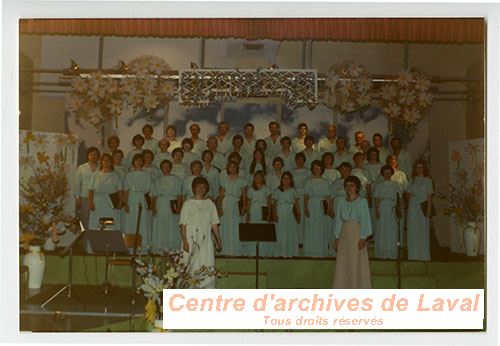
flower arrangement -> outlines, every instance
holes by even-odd
[[[429,92],[430,86],[430,79],[426,76],[416,69],[404,70],[398,75],[397,82],[384,85],[381,90],[380,97],[381,106],[386,116],[390,122],[400,121],[406,124],[415,125],[427,114],[432,104],[432,96]]]
[[[371,105],[372,93],[372,79],[370,75],[364,67],[354,62],[347,62],[331,67],[327,74],[326,83],[328,90],[325,96],[324,103],[338,113],[348,113],[369,107]]]
[[[68,192],[68,183],[66,175],[67,166],[63,164],[57,157],[61,154],[56,154],[54,159],[55,165],[51,166],[48,160],[48,156],[43,152],[37,152],[39,166],[34,167],[35,161],[21,157],[21,165],[24,162],[33,169],[34,175],[29,177],[22,178],[20,182],[20,196],[23,201],[19,208],[20,218],[20,243],[25,246],[30,245],[42,245],[48,235],[54,242],[58,242],[58,236],[60,233],[60,225],[67,229],[74,230],[77,226],[77,221],[74,217],[63,214],[64,204],[64,200]]]
[[[458,151],[452,151],[450,158],[451,161],[456,163],[456,168],[450,182],[448,195],[441,195],[440,198],[448,200],[448,206],[442,211],[446,215],[453,215],[459,224],[464,226],[469,222],[481,222],[484,218],[484,161],[477,162],[481,151],[480,147],[469,143],[465,149],[471,158],[474,165],[472,171],[471,178],[465,169],[461,168],[462,157]]]
[[[189,272],[189,268],[183,257],[183,253],[180,251],[176,252],[165,252],[165,256],[160,259],[149,256],[136,258],[136,270],[140,277],[142,282],[137,291],[142,294],[148,299],[145,308],[145,318],[148,322],[152,323],[161,316],[163,307],[162,298],[163,289],[178,288],[176,289],[198,288],[201,282],[208,278],[217,276],[220,272],[214,267],[202,267],[193,274]]]

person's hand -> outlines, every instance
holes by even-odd
[[[376,219],[380,219],[380,212],[378,209],[375,214],[376,218]]]
[[[153,207],[152,211],[152,215],[155,216],[157,215],[157,208],[155,207]]]
[[[80,209],[81,207],[81,200],[80,198],[76,198],[75,203],[76,209]]]
[[[215,248],[217,252],[221,252],[222,248],[222,245],[220,239],[216,239]]]
[[[187,242],[183,242],[183,251],[190,253],[189,252],[189,244]]]
[[[305,208],[304,214],[305,212],[305,216],[309,218],[310,217],[310,213],[308,207],[306,210]]]
[[[125,204],[124,207],[126,213],[128,214],[130,211],[129,205],[127,204]]]
[[[358,242],[358,249],[361,250],[364,248],[365,248],[366,244],[366,240],[364,239],[360,239]]]
[[[339,251],[338,250],[339,239],[335,239],[333,243],[335,251]]]
[[[95,205],[93,200],[90,200],[89,203],[89,208],[91,211],[95,211]]]

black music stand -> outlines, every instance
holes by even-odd
[[[67,290],[68,292],[66,297],[70,300],[74,297],[80,302],[85,309],[87,308],[81,299],[76,293],[72,291],[72,275],[73,253],[73,248],[78,242],[81,238],[85,231],[85,228],[80,220],[80,230],[75,235],[71,242],[58,256],[64,257],[69,253],[68,264],[67,284],[47,300],[40,306],[45,309],[45,306],[63,292]]]
[[[259,276],[259,242],[276,242],[276,228],[274,223],[239,223],[239,240],[243,242],[256,242],[256,288],[259,288],[258,284]]]
[[[123,236],[123,232],[116,230],[88,230],[87,233],[87,239],[91,253],[105,253],[106,257],[105,279],[103,284],[104,288],[104,294],[108,295],[109,290],[112,288],[108,281],[109,259],[109,253],[111,252],[119,254],[130,255],[124,243]]]

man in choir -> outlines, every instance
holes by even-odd
[[[143,126],[142,131],[145,141],[143,147],[144,150],[147,149],[151,151],[154,155],[156,155],[158,147],[158,139],[152,137],[153,131],[153,127],[149,124],[147,124]]]
[[[177,148],[181,148],[181,141],[176,138],[177,132],[176,127],[173,125],[168,125],[165,130],[166,138],[170,144],[168,150],[171,154],[173,150]]]
[[[385,164],[386,161],[388,156],[389,156],[389,152],[387,148],[383,146],[383,138],[381,134],[376,132],[373,136],[373,147],[377,149],[379,153],[379,160],[380,162]]]
[[[336,146],[337,150],[334,153],[334,157],[335,157],[334,161],[339,165],[344,162],[351,164],[349,165],[353,165],[353,160],[352,155],[351,153],[347,151],[347,146],[346,139],[342,137],[338,137],[336,142]]]
[[[192,151],[197,154],[201,156],[202,152],[206,149],[206,141],[199,137],[201,130],[200,126],[196,123],[192,123],[189,128],[191,135],[190,139],[191,139],[193,143],[193,147]]]
[[[355,145],[354,145],[349,148],[349,152],[354,155],[354,154],[358,152],[362,152],[361,145],[362,143],[365,139],[365,134],[361,131],[356,131],[355,134],[354,138],[355,140]]]
[[[321,153],[329,152],[334,153],[336,150],[337,130],[337,126],[333,124],[327,126],[326,131],[326,137],[321,138],[318,145],[320,154]]]
[[[298,153],[303,151],[306,147],[304,141],[306,137],[308,134],[308,128],[307,124],[303,123],[300,123],[297,128],[297,137],[292,140],[292,148],[295,153]]]
[[[227,122],[225,121],[221,121],[218,125],[217,133],[215,137],[218,141],[218,150],[223,154],[224,154],[232,148],[232,135],[229,134],[229,126]]]
[[[269,123],[269,127],[270,135],[264,139],[267,145],[267,150],[266,154],[268,157],[273,158],[278,154],[281,149],[281,144],[280,139],[281,141],[280,132],[280,126],[278,122],[274,121],[273,121]]]
[[[96,171],[98,171],[98,164],[100,157],[100,151],[95,147],[89,147],[87,150],[87,162],[79,166],[76,171],[75,190],[75,198],[77,214],[85,229],[88,229],[89,216],[90,214],[89,197],[88,199],[91,178]]]
[[[256,141],[257,140],[255,134],[254,136],[254,131],[255,129],[253,124],[251,123],[246,123],[244,126],[243,144],[242,148],[244,152],[251,155],[251,153],[253,153]],[[234,136],[233,138],[233,143],[234,141]]]
[[[393,154],[397,159],[398,164],[399,168],[400,169],[404,172],[407,177],[411,175],[412,167],[412,163],[411,158],[409,153],[403,150],[401,146],[401,142],[400,138],[396,137],[395,137],[391,139],[392,156]]]
[[[110,153],[113,153],[114,151],[119,149],[120,141],[119,137],[116,135],[112,135],[107,139],[107,143],[109,150]]]

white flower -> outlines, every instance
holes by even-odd
[[[428,89],[429,89],[431,83],[428,77],[423,76],[419,76],[416,80],[415,87],[417,90],[424,91]]]
[[[131,66],[131,70],[139,77],[141,77],[147,74],[148,72],[148,67],[149,63],[148,62],[146,59],[142,59],[138,61],[133,63]]]
[[[120,85],[121,83],[121,87],[124,92],[129,92],[133,89],[137,89],[138,87],[138,82],[136,78],[132,78],[128,77],[122,79]]]
[[[98,85],[92,85],[90,89],[87,92],[87,94],[92,102],[97,103],[98,103],[100,99],[104,98],[105,94],[105,90]]]
[[[155,94],[146,94],[144,98],[144,107],[148,110],[154,109],[159,103],[159,101]]]
[[[169,81],[162,80],[160,83],[159,90],[160,94],[164,96],[164,97],[171,98],[175,93],[175,89],[173,83]]]
[[[74,79],[71,88],[76,92],[81,93],[85,92],[88,88],[88,84],[86,79],[79,77],[78,77]]]
[[[383,108],[384,113],[385,113],[391,118],[397,118],[400,114],[401,109],[400,108],[397,104],[393,103],[389,103],[389,105],[388,106]]]
[[[384,85],[381,90],[381,95],[382,99],[387,101],[391,100],[397,96],[397,90],[394,85],[392,85],[386,84],[388,85]]]
[[[407,121],[411,123],[416,124],[421,117],[421,116],[417,109],[413,108],[409,108],[405,110],[403,114],[403,118]]]
[[[399,96],[399,102],[402,104],[411,105],[415,100],[415,95],[414,91],[410,90],[404,90],[404,89],[400,91]]]
[[[93,107],[88,111],[87,115],[88,121],[94,125],[95,125],[99,124],[102,120],[102,115],[100,111],[97,107]]]
[[[348,67],[348,71],[349,75],[354,76],[352,77],[356,77],[358,76],[363,72],[363,68],[362,67],[355,63],[349,63]]]
[[[145,93],[151,93],[155,91],[156,85],[156,78],[152,77],[153,76],[148,76],[146,77],[141,79],[141,86]]]
[[[418,102],[419,106],[426,108],[432,104],[432,100],[433,98],[431,94],[427,93],[420,93],[418,96]]]
[[[162,74],[168,70],[168,67],[165,61],[161,59],[157,58],[156,59],[152,59],[152,60],[149,67],[150,71],[158,75]]]
[[[412,80],[413,79],[412,75],[409,71],[405,70],[405,71],[400,72],[398,76],[399,84],[404,87],[407,87]]]
[[[83,107],[84,103],[83,99],[77,95],[71,94],[68,99],[68,109],[72,112],[77,112]]]
[[[107,104],[107,106],[112,114],[120,114],[123,108],[123,101],[119,99],[112,98],[110,101],[111,102]]]
[[[127,103],[134,105],[141,105],[143,101],[140,93],[139,90],[134,88],[134,89],[129,90],[128,95],[127,93],[126,99]]]
[[[357,101],[360,106],[367,106],[371,104],[371,94],[367,93],[363,93],[358,97]]]

